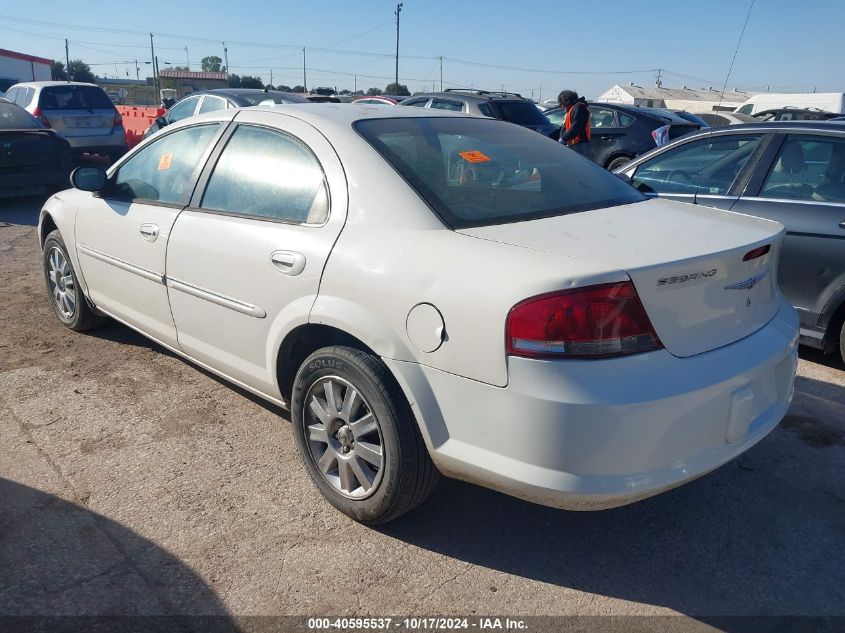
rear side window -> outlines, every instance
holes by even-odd
[[[615,119],[615,111],[607,108],[595,107],[590,107],[590,128],[607,128],[616,126]]]
[[[179,205],[187,205],[193,190],[194,175],[199,167],[199,162],[204,151],[219,128],[219,123],[184,128],[165,135],[143,148],[124,163],[113,177],[107,193],[108,197],[116,197],[122,199],[135,199]]]
[[[559,215],[644,200],[644,196],[609,172],[553,141],[528,129],[485,118],[415,118],[370,119],[357,122],[355,128],[399,173],[448,226],[456,228],[491,225]]]
[[[452,111],[463,111],[464,106],[462,102],[443,99],[433,98],[432,102],[430,107],[434,109],[440,109]]]
[[[632,116],[619,111],[617,114],[619,125],[621,127],[626,127],[634,123],[636,119]]]
[[[283,133],[255,126],[241,125],[234,133],[222,152],[211,176],[201,202],[201,208],[292,223],[322,224],[328,219],[328,198],[324,174],[318,160],[301,142]]]
[[[208,112],[225,109],[227,108],[227,101],[223,98],[211,96],[205,96],[199,111],[199,113],[203,113]]]
[[[425,107],[429,99],[425,98],[425,99],[412,100],[408,100],[400,104],[404,106],[415,107]]]
[[[174,123],[193,115],[198,103],[200,97],[189,97],[179,102],[173,106],[167,114],[168,123]]]
[[[85,86],[69,84],[60,86],[49,86],[42,89],[39,98],[39,107],[43,110],[92,110],[103,109],[114,110],[114,105],[102,89],[95,86]]]
[[[501,114],[500,118],[512,123],[520,125],[547,125],[548,121],[533,102],[525,101],[497,101],[494,106]]]

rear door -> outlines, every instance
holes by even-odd
[[[671,147],[636,166],[632,176],[632,184],[648,196],[665,198],[730,210],[739,197],[739,185],[744,182],[751,169],[757,162],[764,148],[764,140],[768,141],[772,137],[761,132],[710,135]]]
[[[836,134],[810,133],[779,136],[769,153],[769,160],[763,161],[732,210],[775,220],[785,225],[787,232],[780,260],[778,275],[782,290],[790,302],[798,309],[802,323],[813,326],[827,324],[821,320],[834,306],[828,304],[845,289],[845,138]]]
[[[218,121],[178,129],[160,136],[120,164],[112,174],[104,192],[92,195],[80,208],[76,217],[76,242],[82,274],[88,287],[90,299],[100,308],[173,348],[178,344],[165,285],[165,257],[168,240],[174,221],[189,200],[201,166],[223,126]]]
[[[53,128],[62,135],[68,137],[80,137],[109,135],[114,126],[116,110],[112,102],[101,88],[95,86],[68,84],[43,87],[40,92],[38,106]]]
[[[613,109],[595,105],[590,105],[590,158],[602,166],[607,162],[607,158],[611,156],[621,148],[622,139],[627,133],[626,128],[634,122],[634,118],[620,113]],[[620,117],[626,117],[625,121],[626,125],[621,125]]]
[[[182,351],[247,386],[277,398],[275,354],[283,336],[291,327],[305,323],[316,296],[324,265],[346,217],[347,185],[341,164],[330,143],[311,126],[295,118],[267,112],[245,110],[238,113],[235,126],[228,132],[209,162],[189,208],[180,215],[173,228],[167,254],[167,271],[171,308]]]

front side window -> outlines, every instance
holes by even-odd
[[[236,130],[222,152],[211,176],[201,202],[201,208],[240,215],[246,215],[292,223],[322,224],[328,217],[328,198],[324,173],[317,159],[302,143],[283,133],[255,126],[241,125]]]
[[[634,186],[646,193],[717,195],[726,194],[762,139],[762,134],[749,135],[722,135],[689,142],[662,153],[639,166],[633,177]]]
[[[202,154],[220,127],[217,123],[184,128],[166,135],[142,149],[118,169],[104,195],[108,197],[181,205],[186,205],[189,201]]]
[[[602,168],[529,129],[484,118],[415,118],[371,119],[356,122],[355,128],[399,173],[447,225],[456,228],[491,225],[554,216],[643,200],[643,195]]]
[[[760,197],[827,202],[845,202],[845,139],[821,136],[801,135],[789,135],[784,142],[761,190]]]
[[[167,114],[168,123],[174,123],[193,115],[200,97],[190,97],[174,105]]]

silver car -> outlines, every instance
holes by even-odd
[[[7,91],[6,98],[22,107],[48,127],[53,129],[67,139],[75,153],[93,153],[105,155],[115,160],[127,151],[126,135],[121,116],[103,89],[93,84],[74,82],[40,81],[15,84]]]

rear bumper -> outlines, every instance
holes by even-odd
[[[65,136],[73,151],[77,153],[102,153],[107,154],[122,150],[126,151],[128,147],[126,136],[124,128],[121,126],[112,129],[110,134],[102,135],[80,136]]]
[[[39,193],[45,189],[52,188],[67,188],[69,184],[67,170],[51,166],[25,167],[10,173],[0,173],[0,197],[4,197],[28,195]]]
[[[770,432],[784,416],[791,401],[797,362],[798,318],[793,308],[784,302],[775,318],[755,333],[728,346],[686,358],[678,358],[663,350],[624,358],[590,361],[543,361],[509,358],[509,386],[500,388],[408,362],[386,361],[405,389],[425,435],[433,459],[443,474],[475,483],[544,505],[577,510],[593,510],[620,506],[668,490],[707,473],[747,450]]]

